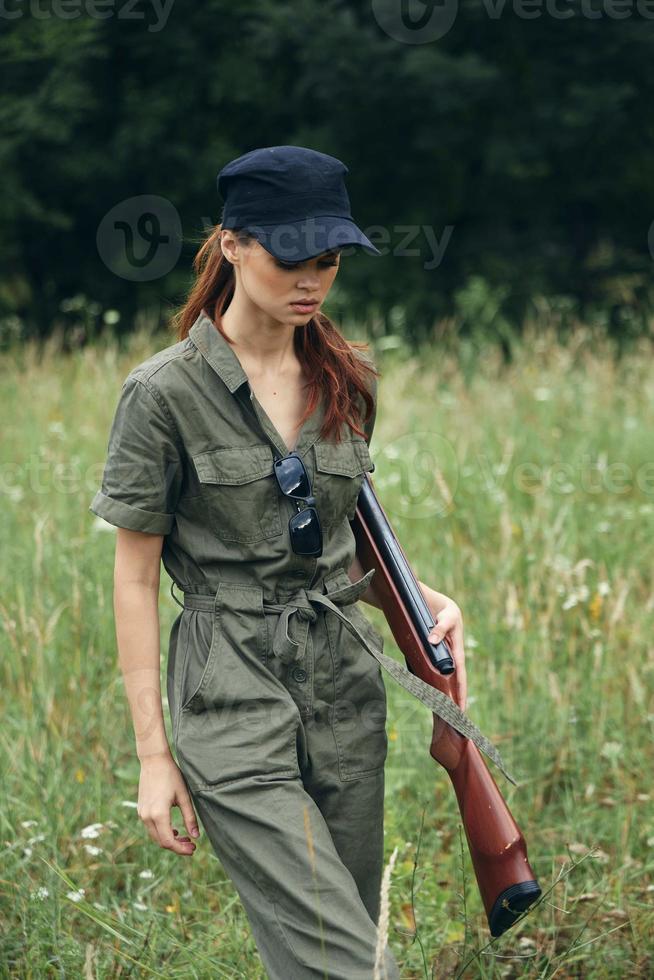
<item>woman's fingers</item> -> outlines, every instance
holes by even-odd
[[[450,651],[455,664],[455,700],[460,709],[465,711],[467,699],[467,681],[463,640],[463,626],[461,613],[459,607],[451,601],[439,612],[429,636],[430,642],[436,643],[444,639]]]
[[[455,664],[456,694],[455,700],[460,708],[465,712],[467,699],[467,679],[463,641],[463,632],[461,624],[456,624],[448,634],[447,638]]]
[[[195,851],[195,844],[187,837],[178,837],[178,831],[173,829],[171,824],[170,811],[158,815],[155,819],[155,825],[158,838],[161,847],[172,850],[176,853],[184,855],[191,854]]]
[[[462,711],[466,711],[467,697],[467,680],[463,644],[455,641],[452,652],[455,663],[455,675],[457,683],[456,699],[458,705]]]
[[[435,618],[435,624],[430,631],[429,638],[431,642],[439,642],[445,636],[459,627],[462,631],[462,622],[460,610],[456,604],[452,602],[448,602]]]
[[[177,802],[187,831],[193,837],[199,837],[200,832],[196,816],[189,793],[185,790],[178,791]]]
[[[163,848],[173,850],[176,854],[189,855],[194,852],[196,845],[189,837],[179,837],[179,832],[171,826],[170,807],[160,809],[139,813],[140,818],[145,825],[149,835],[154,842]]]

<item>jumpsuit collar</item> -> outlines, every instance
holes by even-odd
[[[251,389],[248,377],[231,345],[225,339],[205,312],[203,310],[190,330],[188,336],[202,356],[222,380],[232,395],[240,399],[245,408],[251,407],[264,434],[275,447],[280,457],[286,455],[288,450],[269,417],[257,400]],[[324,417],[324,396],[321,396],[313,413],[304,423],[297,438],[294,449],[301,457],[317,442]]]
[[[232,347],[224,338],[203,310],[198,318],[190,329],[189,336],[202,355],[226,385],[230,393],[234,394],[239,387],[245,383],[249,384],[248,377]]]

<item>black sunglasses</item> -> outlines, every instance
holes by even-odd
[[[292,549],[296,554],[308,557],[321,557],[323,543],[322,530],[312,491],[311,481],[301,457],[294,451],[285,457],[274,459],[274,470],[281,492],[295,501],[298,512],[289,519],[289,530]],[[299,502],[303,502],[306,506],[302,509]]]

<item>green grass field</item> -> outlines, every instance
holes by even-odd
[[[389,701],[385,859],[398,849],[391,876],[389,939],[405,977],[625,978],[654,976],[653,647],[654,367],[652,342],[643,341],[618,360],[607,342],[580,327],[564,345],[546,331],[528,331],[507,368],[494,346],[433,347],[420,359],[388,346],[373,350],[381,374],[377,423],[372,443],[375,487],[420,579],[457,600],[463,610],[471,717],[497,745],[519,782],[517,789],[492,770],[524,834],[545,898],[519,924],[491,944],[448,776],[429,756],[431,714],[385,675]],[[4,412],[1,467],[2,483],[0,626],[2,638],[1,971],[2,977],[265,978],[245,915],[204,834],[191,860],[157,848],[136,815],[138,764],[115,648],[112,601],[114,531],[86,509],[100,481],[110,424],[121,383],[132,366],[172,340],[138,333],[121,352],[108,343],[63,357],[53,345],[39,353],[31,345],[0,355],[0,390]],[[163,651],[177,608],[162,570],[160,614]],[[363,608],[386,637],[386,653],[400,657],[379,609]]]

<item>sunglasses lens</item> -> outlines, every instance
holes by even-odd
[[[283,493],[292,497],[308,497],[310,494],[310,486],[307,472],[301,459],[291,456],[280,460],[275,463],[276,472],[279,485]]]
[[[293,453],[281,459],[276,459],[274,465],[275,475],[282,493],[291,498],[304,501],[309,504],[289,519],[289,530],[292,550],[297,554],[305,556],[318,557],[322,555],[322,530],[317,511],[313,505],[315,501],[311,494],[311,486],[308,474],[301,458]]]
[[[296,554],[310,555],[318,557],[322,554],[322,532],[317,512],[314,507],[307,507],[293,516],[289,522],[289,527],[292,547]]]

